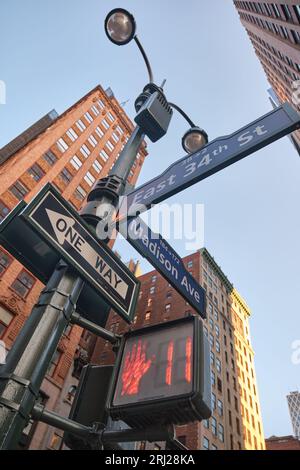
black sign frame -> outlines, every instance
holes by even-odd
[[[174,424],[183,425],[192,422],[207,419],[211,416],[211,390],[210,367],[210,348],[208,340],[204,332],[203,322],[199,316],[190,316],[144,328],[127,333],[122,337],[121,344],[118,354],[107,402],[107,409],[113,420],[121,420],[132,427],[141,429],[153,425],[160,424],[164,425],[169,424]],[[117,406],[113,404],[118,378],[122,363],[126,342],[128,338],[137,337],[157,331],[188,323],[192,323],[193,327],[193,374],[192,389],[191,393],[180,395],[173,397],[161,398]]]

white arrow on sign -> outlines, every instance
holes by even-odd
[[[46,208],[46,211],[58,241],[61,246],[66,242],[74,248],[92,267],[123,299],[125,299],[128,291],[128,286],[119,276],[114,270],[110,268],[104,260],[76,230],[74,227],[76,221],[72,218]]]

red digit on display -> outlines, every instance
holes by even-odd
[[[186,340],[186,360],[185,375],[186,381],[190,383],[192,379],[192,339],[193,338],[189,337]]]
[[[167,354],[167,359],[166,378],[166,383],[167,385],[171,385],[172,377],[173,357],[174,349],[174,342],[173,340],[169,342]]]

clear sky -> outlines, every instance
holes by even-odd
[[[205,128],[211,139],[234,131],[271,110],[267,94],[269,85],[231,1],[191,0],[184,2],[180,0],[101,0],[1,0],[0,5],[0,79],[7,83],[7,105],[0,105],[0,147],[53,108],[60,113],[99,83],[105,88],[110,86],[120,101],[130,100],[126,107],[128,114],[134,118],[134,100],[147,81],[146,69],[134,43],[119,48],[107,40],[103,28],[104,18],[110,9],[120,6],[130,9],[136,17],[139,36],[150,58],[157,82],[167,79],[165,91],[169,100],[178,103],[197,124]],[[205,245],[252,309],[251,329],[265,433],[267,437],[273,434],[282,435],[292,433],[285,394],[299,388],[300,365],[292,365],[292,342],[299,339],[300,229],[299,211],[300,189],[300,160],[287,137],[172,198],[169,202],[200,203],[205,204]],[[167,136],[156,144],[149,144],[149,156],[142,171],[140,182],[144,182],[160,173],[170,164],[183,155],[181,138],[187,127],[183,119],[175,115]],[[125,258],[138,255],[124,242],[118,242],[118,249]],[[170,241],[176,250],[184,257],[187,253],[184,241]]]

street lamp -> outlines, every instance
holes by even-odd
[[[130,42],[134,38],[136,29],[136,25],[134,17],[126,9],[118,8],[111,11],[107,16],[105,22],[105,31],[108,37],[114,44],[119,45],[124,45]]]
[[[123,8],[117,8],[108,13],[105,22],[105,31],[107,36],[114,44],[121,45],[128,44],[133,38],[136,43],[144,59],[149,75],[149,83],[136,100],[135,107],[137,114],[135,121],[150,139],[154,143],[166,134],[172,115],[171,107],[176,109],[187,121],[191,127],[185,134],[182,139],[182,145],[184,150],[189,154],[197,152],[208,143],[208,136],[206,132],[194,124],[184,111],[178,106],[167,101],[163,91],[164,82],[162,86],[158,87],[154,82],[152,69],[148,58],[143,47],[136,34],[136,23],[132,14]]]
[[[192,128],[188,130],[185,134],[182,139],[182,146],[185,151],[190,154],[194,153],[198,151],[206,145],[207,145],[208,141],[208,136],[206,132],[202,129],[198,127],[192,127]]]

